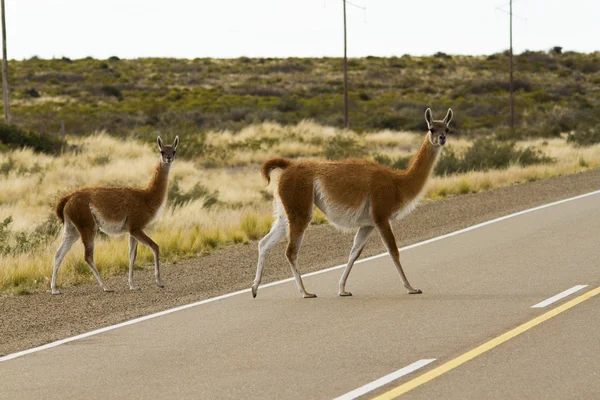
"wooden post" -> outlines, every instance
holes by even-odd
[[[343,5],[344,27],[344,125],[345,129],[349,129],[348,101],[348,83],[347,60],[347,43],[346,20],[346,0],[343,0]]]
[[[7,50],[6,41],[6,35],[5,12],[5,4],[4,0],[1,0],[2,26],[3,52],[2,75],[3,93],[4,109],[4,113],[5,123],[10,123],[9,97],[8,78],[7,74],[8,74]]]

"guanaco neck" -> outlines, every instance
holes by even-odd
[[[428,132],[418,152],[411,160],[404,176],[403,189],[407,200],[414,200],[423,190],[430,176],[442,150],[442,146],[432,144]]]
[[[170,170],[171,164],[164,163],[160,161],[154,172],[153,176],[150,181],[146,190],[150,196],[150,200],[155,206],[160,207],[165,200],[167,195],[168,182],[168,178]]]

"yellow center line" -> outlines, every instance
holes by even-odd
[[[449,361],[444,364],[425,373],[397,387],[372,399],[374,400],[386,400],[393,399],[432,380],[453,369],[513,338],[542,323],[599,294],[600,294],[600,287],[588,292],[529,321],[487,342]]]

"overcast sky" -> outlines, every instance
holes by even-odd
[[[169,57],[188,58],[205,57],[224,58],[244,56],[253,57],[306,57],[339,56],[343,55],[342,0],[102,0],[6,0],[8,59],[23,59],[36,55],[43,58],[61,57],[80,58],[88,56],[104,58],[114,55],[124,58],[151,57]],[[508,10],[508,0],[351,0],[355,4],[366,7],[366,12],[348,4],[348,53],[350,57],[433,54],[438,51],[454,54],[491,54],[508,48],[509,17],[498,6]],[[514,18],[514,52],[528,50],[546,50],[554,46],[562,46],[566,50],[589,52],[600,50],[600,0],[515,0],[513,12],[526,20]]]

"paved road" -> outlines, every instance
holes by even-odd
[[[300,299],[293,282],[260,289],[257,300],[246,293],[152,319],[0,363],[0,398],[177,398],[332,399],[422,359],[437,359],[428,365],[367,394],[364,398],[382,394],[552,309],[600,286],[600,193],[522,215],[401,252],[401,258],[412,285],[425,291],[423,295],[407,296],[387,256],[355,265],[347,287],[355,296],[341,299],[336,294],[341,269],[305,278],[306,289],[320,296],[316,299]],[[600,296],[595,296],[404,395],[408,398],[596,398],[600,396],[598,327],[600,323]],[[580,283],[589,286],[543,309],[530,307]]]

